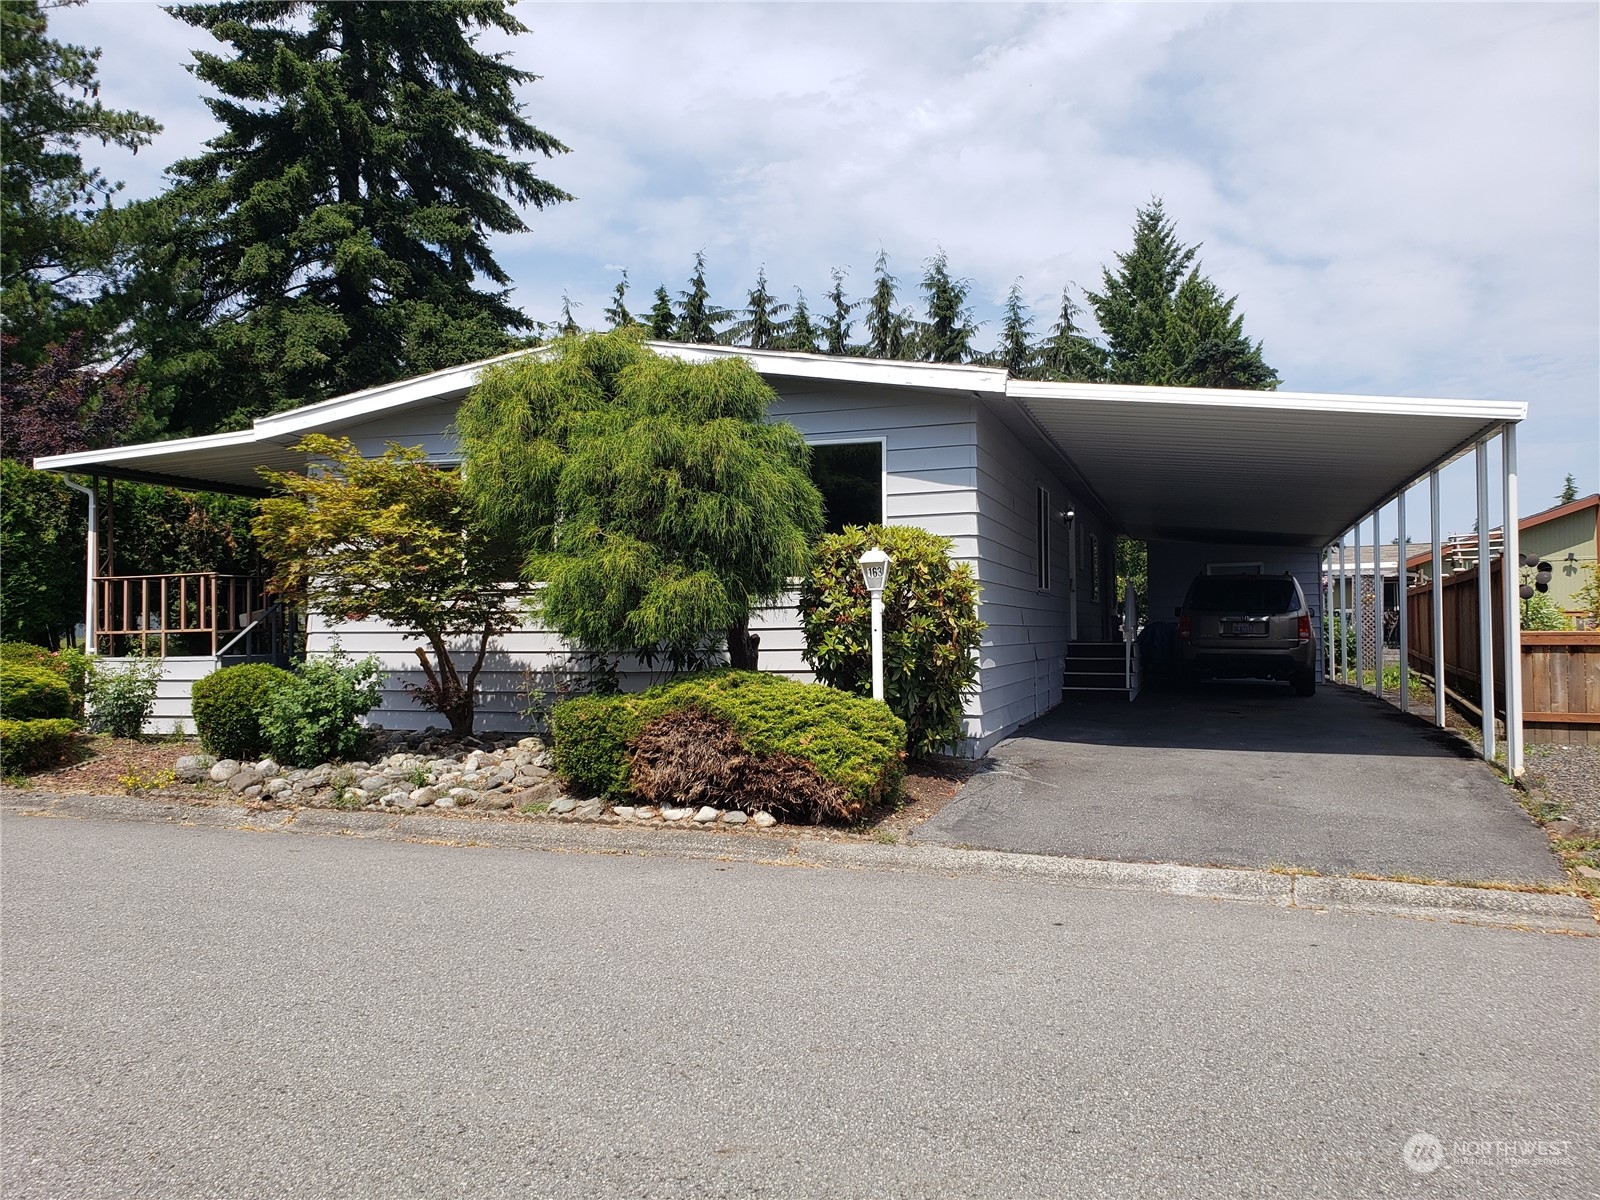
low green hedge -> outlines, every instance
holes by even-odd
[[[57,672],[46,666],[13,661],[0,662],[0,718],[17,721],[70,718],[73,706],[69,684]]]
[[[687,677],[637,694],[580,697],[555,706],[551,714],[554,766],[573,787],[614,799],[628,794],[632,744],[650,723],[668,714],[693,708],[730,726],[746,750],[754,754],[791,756],[807,763],[824,782],[841,788],[856,811],[894,795],[903,773],[906,725],[884,705],[818,684],[806,684],[759,672],[720,670]]]
[[[248,663],[223,668],[196,681],[192,689],[192,713],[202,746],[210,753],[220,758],[239,759],[260,757],[269,747],[269,740],[261,725],[276,690],[295,681],[290,672],[266,663]]]
[[[73,647],[64,647],[57,653],[43,647],[23,642],[0,642],[0,664],[22,664],[49,669],[63,679],[69,687],[72,705],[71,717],[80,721],[84,715],[84,699],[87,683],[88,659],[83,650]]]
[[[54,765],[62,759],[78,730],[78,726],[72,719],[52,719],[22,720],[0,719],[0,765],[7,774],[27,772]]]

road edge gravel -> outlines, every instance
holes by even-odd
[[[1600,936],[1600,919],[1591,903],[1575,896],[1484,887],[1425,884],[1261,870],[1099,860],[937,846],[835,841],[811,833],[632,829],[617,826],[409,813],[405,815],[317,809],[256,809],[229,802],[197,803],[157,797],[40,793],[0,789],[0,810],[22,816],[140,821],[222,829],[551,852],[667,857],[810,868],[886,870],[1001,879],[1027,879],[1101,890],[1129,891],[1318,911],[1398,916]]]

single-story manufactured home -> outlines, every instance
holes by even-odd
[[[770,416],[796,425],[834,475],[857,474],[853,519],[919,526],[952,539],[954,557],[971,564],[981,585],[980,617],[985,623],[977,688],[966,703],[966,754],[980,754],[1078,689],[1131,698],[1140,683],[1124,598],[1115,593],[1114,545],[1119,534],[1147,542],[1149,618],[1168,620],[1195,574],[1208,571],[1290,572],[1316,606],[1323,603],[1324,555],[1347,530],[1409,486],[1524,419],[1521,403],[1020,381],[1001,369],[654,342],[655,352],[696,360],[740,354],[764,376],[778,396]],[[156,724],[188,723],[188,683],[239,653],[263,609],[259,581],[177,576],[134,580],[118,575],[105,523],[118,479],[254,495],[265,494],[258,468],[305,470],[294,444],[310,432],[342,435],[374,453],[390,442],[422,446],[440,464],[457,460],[452,418],[487,362],[469,364],[261,418],[246,430],[39,459],[38,468],[93,478],[87,628],[101,653],[126,654],[130,639],[165,652],[167,679]],[[391,671],[387,698],[372,718],[390,726],[420,726],[438,719],[410,702],[403,689],[416,667],[403,631],[365,622],[311,623],[307,650],[377,654]],[[518,725],[529,674],[560,668],[569,651],[550,634],[530,628],[501,639],[478,711],[486,726]],[[759,619],[762,669],[808,678],[796,612],[781,605]],[[198,625],[179,629],[177,612],[199,612]],[[1515,453],[1510,454],[1505,479],[1514,488]]]

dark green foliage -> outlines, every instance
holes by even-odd
[[[224,668],[196,681],[192,689],[192,713],[201,742],[207,751],[221,758],[240,759],[258,757],[270,747],[260,719],[269,706],[274,690],[292,680],[292,673],[265,663],[249,663]]]
[[[256,500],[213,493],[179,491],[147,484],[116,484],[116,571],[126,574],[148,574],[213,570],[224,574],[255,575],[258,565],[257,545],[249,527],[258,510]]]
[[[779,348],[786,350],[806,352],[817,352],[819,332],[812,322],[803,292],[796,288],[797,299],[793,307],[793,315],[784,325]]]
[[[1198,247],[1182,245],[1158,198],[1137,211],[1132,249],[1117,256],[1118,270],[1105,269],[1101,293],[1087,293],[1106,338],[1109,356],[1108,377],[1113,382],[1160,385],[1269,389],[1277,387],[1278,375],[1262,361],[1260,343],[1251,343],[1242,333],[1242,316],[1234,315],[1235,298],[1228,298],[1194,265]]]
[[[864,808],[893,796],[901,777],[906,727],[882,705],[827,688],[754,672],[718,671],[689,677],[634,695],[579,698],[556,706],[552,713],[555,765],[574,787],[615,798],[629,792],[630,746],[651,723],[668,714],[692,709],[727,724],[749,754],[787,756],[804,761],[824,783],[838,789],[840,808],[834,815],[852,819]]]
[[[778,303],[769,291],[763,265],[758,270],[756,285],[748,294],[748,303],[739,322],[728,331],[727,338],[730,343],[760,350],[780,348],[780,342],[784,332],[781,316],[790,309],[790,305]],[[703,287],[703,273],[700,269],[701,261],[697,259],[697,279]]]
[[[736,357],[698,365],[655,355],[627,330],[562,340],[549,356],[510,361],[487,370],[457,415],[466,468],[463,487],[489,532],[525,552],[527,580],[542,583],[534,598],[538,616],[583,651],[661,655],[679,669],[700,659],[724,637],[738,666],[751,609],[782,594],[790,577],[804,572],[810,540],[821,527],[821,501],[806,472],[806,446],[796,429],[763,419],[774,393],[746,362]]]
[[[841,356],[855,352],[849,342],[852,325],[852,313],[863,301],[847,301],[843,287],[844,271],[835,267],[831,273],[833,285],[827,294],[830,307],[821,329],[821,334],[826,354]]]
[[[86,138],[136,151],[160,131],[160,124],[138,113],[107,110],[98,99],[97,61],[101,51],[59,42],[47,36],[47,8],[31,0],[6,0],[0,7],[0,264],[0,302],[7,332],[18,339],[7,351],[8,358],[30,364],[41,359],[49,343],[63,343],[74,333],[88,331],[92,337],[110,332],[117,320],[98,303],[101,291],[112,282],[110,270],[119,246],[115,218],[103,215],[121,185],[84,164],[79,147]]]
[[[868,357],[887,359],[903,359],[909,357],[912,321],[909,314],[897,309],[897,279],[888,273],[888,255],[881,249],[874,266],[875,279],[873,292],[866,302],[867,308],[865,323],[867,340],[861,351]]]
[[[10,458],[0,460],[0,570],[4,574],[0,594],[0,637],[57,645],[85,618],[85,574],[86,500],[55,475],[36,471]]]
[[[508,332],[532,325],[507,299],[508,278],[490,250],[491,237],[525,230],[519,207],[543,208],[571,197],[536,174],[524,156],[564,154],[566,146],[528,121],[516,91],[538,77],[474,45],[482,32],[526,33],[502,0],[439,0],[429,3],[287,1],[187,5],[168,10],[226,44],[229,53],[194,51],[193,74],[217,94],[205,101],[223,128],[203,153],[173,165],[174,189],[146,208],[155,237],[142,261],[139,335],[153,387],[172,402],[172,428],[196,431],[482,357],[511,348]],[[482,276],[497,290],[474,287]]]
[[[1558,504],[1565,504],[1573,502],[1577,498],[1578,490],[1574,475],[1569,472],[1565,476],[1564,482],[1561,490],[1557,497]]]
[[[1039,358],[1038,348],[1032,343],[1029,332],[1034,322],[1023,301],[1020,280],[1013,282],[1006,299],[1000,341],[995,351],[985,358],[992,365],[1004,367],[1013,378],[1027,378],[1032,372]]]
[[[688,290],[680,293],[681,306],[673,336],[674,340],[692,343],[713,343],[720,340],[719,327],[732,319],[733,312],[718,307],[711,302],[705,278],[705,257],[702,251],[696,253],[694,269]]]
[[[670,297],[665,286],[658,286],[654,295],[654,301],[648,317],[648,324],[651,337],[656,340],[671,340],[676,324],[676,316],[671,303]]]
[[[7,775],[44,769],[60,763],[76,738],[78,727],[73,720],[63,719],[13,720],[0,718],[0,767]]]
[[[370,657],[353,663],[338,655],[305,660],[287,679],[280,680],[271,688],[258,724],[276,761],[301,768],[350,757],[361,747],[366,734],[357,721],[381,701],[383,672],[377,661]]]
[[[813,569],[801,589],[799,607],[806,644],[805,657],[823,682],[863,697],[871,693],[870,601],[857,562],[866,550],[878,545],[893,558],[884,594],[884,670],[886,703],[906,723],[908,748],[915,755],[927,755],[952,747],[962,736],[962,698],[976,683],[978,667],[976,654],[985,625],[977,619],[977,585],[969,565],[950,562],[951,541],[913,527],[876,525],[824,536],[815,547]]]
[[[1045,341],[1037,348],[1038,361],[1035,369],[1038,377],[1049,380],[1099,382],[1107,377],[1107,355],[1105,349],[1083,333],[1078,323],[1083,309],[1072,300],[1070,287],[1063,287],[1058,318]]]
[[[82,651],[73,647],[63,647],[59,652],[53,652],[41,646],[23,642],[0,642],[0,664],[14,664],[50,670],[62,679],[68,687],[72,706],[71,717],[82,720],[88,668],[88,659]]]
[[[69,685],[58,672],[47,666],[13,661],[0,661],[0,716],[13,720],[68,719],[72,713],[72,700]]]
[[[603,312],[612,329],[627,328],[637,323],[636,319],[627,307],[626,296],[628,285],[628,272],[624,269],[621,273],[622,277],[615,286],[612,301]]]
[[[87,707],[91,729],[121,738],[136,739],[143,735],[143,727],[150,718],[162,673],[161,662],[154,660],[113,663],[97,660],[91,664],[87,688]]]
[[[927,308],[927,321],[921,332],[919,357],[937,363],[958,363],[968,361],[972,354],[971,342],[978,329],[967,301],[970,293],[970,280],[950,277],[945,252],[941,249],[927,261],[922,287]]]

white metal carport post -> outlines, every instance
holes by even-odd
[[[1323,678],[1325,682],[1331,682],[1335,678],[1332,662],[1330,640],[1335,630],[1332,614],[1333,610],[1333,552],[1331,542],[1323,550],[1324,574],[1324,604],[1323,609],[1325,633],[1322,637],[1322,656]]]
[[[1408,580],[1407,564],[1406,489],[1402,488],[1397,496],[1397,582],[1398,604],[1399,676],[1399,708],[1404,713],[1409,713],[1409,669],[1408,665],[1409,637],[1407,584]]]
[[[1493,628],[1490,543],[1488,520],[1488,483],[1487,440],[1478,442],[1475,448],[1478,548],[1478,619],[1481,726],[1484,758],[1491,763],[1495,758],[1494,669],[1492,654]]]
[[[1340,590],[1339,637],[1339,677],[1341,683],[1348,684],[1349,657],[1348,652],[1348,628],[1349,622],[1347,614],[1348,586],[1346,571],[1345,541],[1346,535],[1342,532],[1339,547]]]
[[[1354,589],[1351,603],[1354,612],[1357,637],[1356,648],[1356,685],[1360,690],[1363,686],[1363,678],[1365,654],[1364,621],[1364,595],[1361,579],[1361,527],[1362,519],[1358,518],[1353,527]]]
[[[1502,449],[1504,529],[1502,547],[1502,578],[1504,662],[1506,702],[1505,732],[1507,774],[1514,779],[1523,773],[1522,678],[1520,647],[1520,547],[1518,512],[1518,474],[1515,424],[1508,423],[1503,427]]]
[[[1374,642],[1374,680],[1373,695],[1383,696],[1383,669],[1385,653],[1384,628],[1384,582],[1381,571],[1381,551],[1380,508],[1374,508],[1372,515],[1372,545],[1374,585],[1373,612],[1375,633]]]
[[[1446,710],[1443,614],[1442,542],[1439,470],[1435,468],[1430,471],[1431,551],[1430,565],[1432,582],[1430,594],[1432,664],[1434,679],[1434,722],[1437,728],[1446,728]]]

